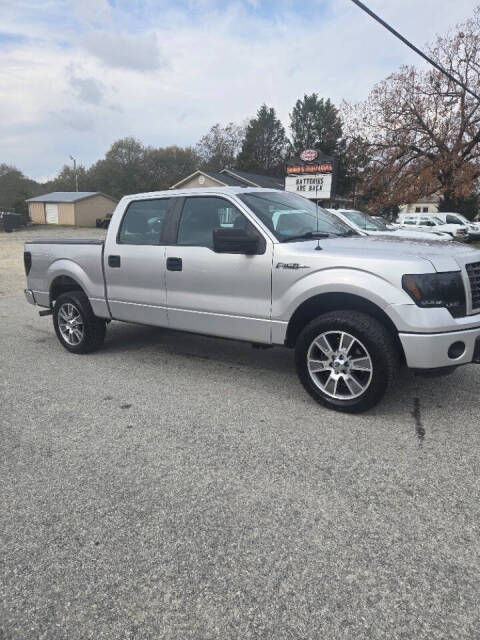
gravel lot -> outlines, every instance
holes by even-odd
[[[0,283],[1,451],[0,474],[1,510],[0,638],[5,639],[250,639],[418,639],[479,637],[479,445],[478,398],[480,367],[467,366],[447,378],[425,381],[404,373],[382,405],[361,417],[336,414],[320,408],[304,393],[294,373],[292,353],[281,348],[258,352],[244,344],[119,323],[110,324],[104,350],[88,356],[72,356],[56,341],[49,317],[43,318],[23,300],[22,243],[37,230],[0,236]],[[85,236],[104,232],[57,229],[57,234]]]

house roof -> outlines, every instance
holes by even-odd
[[[226,186],[246,186],[244,182],[228,174],[221,172],[204,171],[204,173],[213,179],[217,180]]]
[[[27,199],[26,202],[68,203],[74,202],[96,196],[100,195],[110,199],[115,202],[117,201],[112,197],[101,192],[53,192],[45,194],[39,196]]]
[[[219,183],[220,186],[257,187],[262,187],[270,189],[284,189],[284,180],[279,178],[230,169],[225,168],[219,172],[215,172],[208,170],[198,170],[171,186],[172,189],[179,188],[186,182],[198,175],[204,175]]]
[[[221,173],[203,169],[201,170],[197,170],[191,174],[182,179],[170,187],[172,189],[180,188],[184,183],[189,181],[196,176],[202,175],[208,177],[217,182],[218,182],[219,186],[246,186],[245,182],[228,175]]]
[[[266,188],[283,190],[285,187],[284,179],[282,178],[269,176],[247,172],[235,169],[228,169],[226,168],[221,171],[222,176],[227,174],[240,180],[246,186],[256,186]]]

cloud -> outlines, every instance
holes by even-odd
[[[6,34],[0,48],[0,161],[16,165],[30,177],[52,175],[72,153],[86,166],[100,159],[114,140],[133,134],[148,145],[192,145],[216,122],[242,121],[255,113],[262,102],[274,107],[288,129],[290,109],[298,98],[314,91],[338,104],[344,98],[350,101],[365,99],[374,84],[405,63],[424,64],[418,57],[351,3],[334,0],[305,0],[300,4],[287,0],[252,0],[231,0],[193,0],[174,3],[168,0],[142,0],[141,4],[120,0],[110,3],[93,0],[83,6],[83,0],[19,0],[2,5],[2,33]],[[419,46],[473,13],[472,0],[388,0],[369,0],[370,7]]]
[[[74,7],[76,15],[84,22],[91,24],[105,24],[111,22],[113,15],[112,8],[108,1],[109,0],[74,0]]]
[[[92,77],[86,77],[84,78],[73,75],[70,79],[70,85],[75,91],[79,99],[84,102],[91,104],[98,105],[102,102],[104,95],[104,89],[102,84]]]
[[[129,69],[140,71],[149,71],[156,70],[165,65],[165,61],[160,54],[156,35],[152,33],[137,35],[123,34],[98,30],[92,30],[84,36],[83,43],[86,49],[109,67]]]
[[[58,119],[64,126],[79,132],[93,131],[95,127],[94,117],[90,113],[76,109],[71,109],[67,108],[51,114],[53,117]]]

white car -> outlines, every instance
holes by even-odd
[[[466,229],[467,240],[480,240],[480,223],[471,221],[461,214],[454,212],[438,212],[434,216],[446,224],[457,225],[462,229]]]
[[[452,237],[465,238],[474,229],[470,229],[470,223],[467,221],[465,222],[456,217],[461,214],[449,214],[449,216],[455,215],[455,222],[453,222],[453,218],[449,217],[445,214],[439,214],[400,214],[397,219],[397,223],[401,228],[420,229],[427,231],[439,231],[447,233]]]
[[[389,227],[382,218],[373,216],[357,210],[343,209],[329,209],[329,211],[335,215],[354,230],[369,235],[376,235],[389,236],[431,241],[431,240],[444,241],[449,241],[453,238],[449,234],[435,231],[427,231]]]

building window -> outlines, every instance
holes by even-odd
[[[416,213],[420,213],[421,211],[421,207],[415,207],[415,211]]]
[[[423,211],[424,213],[428,213],[429,211],[428,205],[427,207],[423,207]]]

